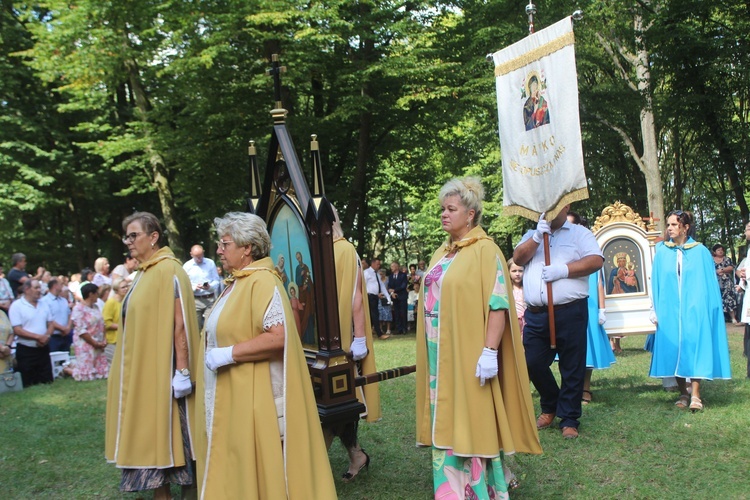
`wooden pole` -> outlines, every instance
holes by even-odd
[[[552,287],[552,283],[547,281],[547,291],[549,327],[550,335],[550,345],[552,349],[556,349],[556,339],[555,324],[554,309]],[[543,239],[544,249],[545,265],[548,266],[551,264],[550,250],[549,245],[549,234],[544,232]]]

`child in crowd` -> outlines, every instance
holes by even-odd
[[[523,294],[523,279],[524,267],[516,264],[512,258],[507,261],[510,274],[510,278],[512,283],[512,290],[516,308],[516,312],[520,327],[521,334],[522,336],[525,323],[524,316],[526,306]]]

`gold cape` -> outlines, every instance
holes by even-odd
[[[231,498],[256,499],[336,499],[336,492],[307,364],[288,300],[283,285],[274,272],[272,259],[266,257],[251,264],[251,268],[234,273],[234,286],[221,311],[216,330],[217,347],[226,347],[256,337],[264,331],[264,317],[276,289],[280,294],[284,307],[285,320],[284,369],[284,403],[286,423],[285,439],[281,441],[272,389],[270,361],[240,363],[220,368],[217,375],[214,396],[212,433],[208,437],[206,426],[206,386],[203,374],[206,367],[202,362],[197,374],[197,413],[199,433],[196,437],[198,491],[200,498],[214,499]],[[205,351],[205,337],[201,343],[201,360]]]
[[[341,337],[341,345],[343,350],[350,351],[353,334],[353,314],[354,288],[358,274],[362,293],[365,321],[366,346],[369,352],[367,356],[360,361],[359,375],[365,375],[376,372],[376,367],[369,307],[367,292],[364,277],[359,264],[360,260],[353,245],[345,239],[339,239],[334,242],[334,254],[336,271]],[[378,384],[369,384],[356,389],[358,400],[366,406],[366,421],[374,422],[382,418]]]
[[[428,270],[452,250],[458,250],[443,279],[440,298],[439,323],[437,388],[434,423],[430,418],[430,383],[424,322],[425,286],[420,293],[417,327],[417,382],[416,429],[417,445],[453,450],[454,455],[465,456],[496,457],[501,450],[508,454],[519,452],[538,454],[542,452],[536,427],[527,370],[518,321],[506,313],[505,328],[498,351],[499,374],[481,387],[475,375],[476,365],[485,343],[490,297],[495,284],[498,258],[502,264],[507,286],[511,286],[506,262],[500,250],[480,227],[475,227],[459,243],[443,245],[433,254]],[[508,293],[509,311],[516,311],[512,293]]]
[[[108,462],[114,462],[120,468],[168,468],[186,465],[177,402],[172,395],[172,379],[175,371],[174,354],[175,279],[178,284],[189,350],[189,367],[193,380],[197,363],[198,329],[191,283],[180,262],[168,247],[162,247],[147,261],[140,264],[138,273],[125,299],[127,303],[125,322],[120,321],[121,336],[118,340],[109,375],[106,415],[105,455]],[[192,392],[186,399],[191,439],[194,434],[194,413],[195,399]]]

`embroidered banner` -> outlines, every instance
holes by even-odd
[[[577,80],[572,23],[570,16],[493,54],[495,69],[504,188],[504,213],[523,216],[536,221],[542,211],[547,213],[547,220],[551,220],[567,203],[588,198],[587,182],[584,168],[579,118]]]

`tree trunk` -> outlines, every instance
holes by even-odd
[[[634,18],[634,27],[636,35],[636,62],[635,66],[638,90],[646,102],[640,112],[640,119],[643,153],[639,166],[644,174],[646,181],[647,194],[650,212],[659,220],[656,227],[660,230],[664,230],[665,217],[663,195],[663,186],[660,173],[654,115],[653,110],[653,99],[651,93],[650,82],[649,57],[643,38],[643,16],[637,11]]]
[[[167,174],[168,170],[162,154],[158,151],[150,137],[148,126],[145,133],[147,141],[146,152],[151,169],[152,183],[157,192],[159,198],[169,246],[178,258],[184,259],[185,255],[180,232],[176,219],[176,211],[169,178]],[[138,118],[146,124],[148,121],[148,113],[150,106],[146,92],[141,83],[139,70],[136,62],[131,60],[126,63],[129,77],[129,83],[135,99]]]

